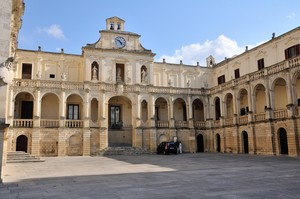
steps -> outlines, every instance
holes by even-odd
[[[99,151],[95,154],[92,156],[103,156],[120,155],[138,155],[147,154],[151,154],[150,152],[144,149],[132,147],[108,147],[104,149]]]
[[[41,159],[38,157],[33,156],[35,155],[31,155],[22,151],[17,151],[13,152],[8,152],[7,155],[6,163],[17,163],[34,162],[43,162],[46,161]]]

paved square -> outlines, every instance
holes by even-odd
[[[4,184],[0,185],[0,199],[19,198],[54,198],[86,199],[93,198],[115,198],[119,199],[128,198],[132,199],[143,198],[181,198],[267,198],[274,199],[300,198],[300,158],[264,156],[225,154],[202,153],[197,154],[167,155],[116,156],[102,157],[65,157],[45,158],[46,162],[6,164],[3,168],[3,176]]]

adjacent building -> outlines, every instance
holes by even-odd
[[[66,54],[62,48],[60,52],[46,52],[39,46],[36,51],[17,48],[13,76],[13,81],[8,87],[5,116],[6,123],[10,124],[5,136],[7,151],[25,151],[38,156],[95,155],[111,147],[130,147],[155,152],[158,144],[163,141],[181,140],[184,152],[207,152],[240,153],[299,156],[300,148],[300,108],[300,27],[279,36],[273,36],[270,40],[250,50],[246,49],[244,53],[217,63],[212,56],[208,56],[206,66],[195,65],[175,64],[164,62],[154,62],[155,55],[151,50],[144,48],[140,42],[140,35],[125,30],[125,21],[117,17],[106,18],[106,29],[100,31],[100,40],[82,47],[82,55]]]

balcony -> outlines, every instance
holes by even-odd
[[[175,121],[175,128],[188,128],[188,124],[187,121]]]
[[[169,126],[169,122],[167,121],[156,121],[155,124],[156,122],[155,126],[156,124],[156,128],[168,128]]]
[[[199,129],[205,129],[206,127],[206,121],[194,121],[194,128]]]
[[[49,128],[58,128],[59,126],[59,120],[47,119],[41,119],[40,122],[40,127]]]
[[[20,128],[32,128],[33,126],[33,119],[14,119],[13,122],[13,127]]]

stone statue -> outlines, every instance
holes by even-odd
[[[141,81],[144,83],[147,82],[147,72],[145,68],[143,68],[141,73],[142,77]]]
[[[96,66],[95,65],[92,69],[92,80],[98,80],[98,73],[97,75],[98,70]]]

